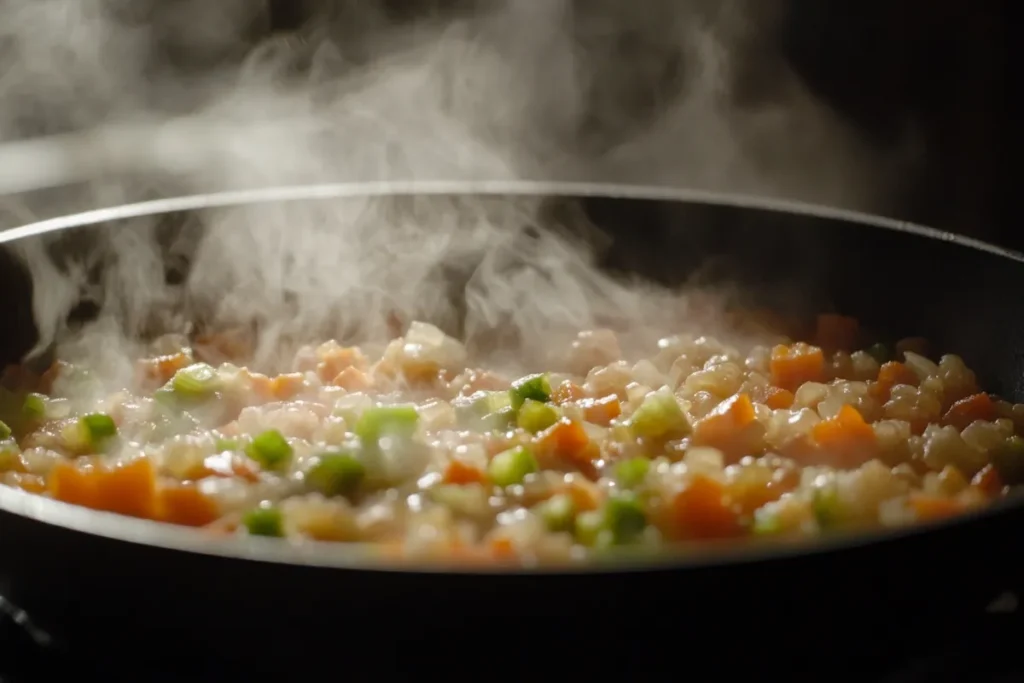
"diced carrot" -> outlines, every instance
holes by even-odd
[[[912,493],[907,500],[919,521],[934,521],[958,515],[965,510],[964,504],[955,499],[919,493]]]
[[[402,374],[407,382],[414,386],[431,385],[439,379],[442,371],[440,366],[434,363],[424,362],[407,362],[402,367]]]
[[[818,346],[830,351],[851,351],[856,347],[859,333],[859,324],[856,318],[834,314],[820,314],[817,319],[817,325],[815,339]]]
[[[776,387],[770,387],[766,393],[764,404],[774,410],[791,408],[795,399],[794,392]]]
[[[445,469],[443,476],[444,482],[448,484],[463,485],[467,484],[482,483],[486,481],[485,473],[478,468],[466,463],[458,458],[454,458],[448,464]]]
[[[777,345],[772,350],[770,360],[770,370],[772,383],[781,388],[793,391],[806,382],[823,381],[825,372],[825,359],[822,349],[802,343],[797,343],[791,346]]]
[[[863,418],[857,409],[849,405],[843,405],[835,416],[820,422],[812,428],[812,436],[820,448],[819,454],[835,466],[844,467],[855,467],[872,459],[877,453],[877,440],[874,430]]]
[[[287,400],[297,395],[303,389],[305,378],[301,373],[289,373],[278,375],[270,381],[270,391],[272,396],[278,400]]]
[[[354,367],[349,367],[344,370],[335,377],[332,382],[334,385],[345,389],[351,392],[359,392],[367,390],[372,386],[372,382],[369,376],[363,371]]]
[[[714,447],[722,451],[728,460],[735,460],[760,450],[760,442],[763,437],[763,428],[757,421],[753,404],[748,394],[740,393],[722,402],[706,416],[695,423],[692,436],[693,445]]]
[[[318,363],[316,371],[322,382],[330,382],[345,370],[351,367],[358,369],[364,368],[366,360],[362,353],[357,348],[347,347],[340,347],[332,342],[329,348],[317,350]]]
[[[60,461],[54,465],[50,471],[47,482],[49,492],[54,499],[67,503],[92,508],[98,507],[99,495],[97,479],[93,471],[80,468],[68,461]]]
[[[555,466],[560,462],[571,466],[590,479],[596,479],[598,475],[595,462],[600,456],[599,447],[591,441],[584,427],[578,422],[563,417],[556,424],[537,435],[535,442],[537,447],[537,456],[543,466]]]
[[[552,393],[551,398],[553,402],[560,405],[566,403],[583,399],[587,396],[584,389],[570,380],[564,380]]]
[[[688,483],[672,500],[672,515],[676,534],[679,538],[700,539],[718,539],[735,537],[742,534],[743,530],[738,516],[723,484],[705,475],[697,474]]]
[[[580,401],[580,405],[583,411],[584,419],[591,423],[603,426],[608,426],[612,420],[621,415],[621,403],[618,397],[614,394],[598,399],[584,399]]]
[[[195,527],[206,526],[218,519],[219,515],[218,507],[212,499],[205,495],[194,485],[173,484],[162,487],[159,493],[159,518],[163,521],[175,524]]]
[[[995,497],[1002,494],[1005,486],[996,468],[989,464],[977,473],[971,481],[971,485],[977,488],[989,497]]]
[[[514,545],[510,539],[506,537],[495,537],[489,544],[490,550],[495,559],[504,560],[514,559],[517,555]]]
[[[152,462],[147,458],[139,458],[106,472],[99,471],[95,473],[97,492],[97,505],[100,509],[125,515],[150,519],[156,518],[158,513],[157,485],[156,472]]]
[[[537,444],[541,449],[572,457],[581,453],[590,445],[590,440],[584,427],[578,422],[563,417],[557,423],[537,435]]]
[[[261,373],[248,373],[248,380],[252,391],[260,400],[267,401],[272,400],[274,393],[273,384],[271,378]]]
[[[992,421],[997,417],[995,404],[987,393],[978,393],[956,401],[944,415],[943,420],[945,424],[954,426],[957,430],[963,430],[973,422],[977,420]]]
[[[877,381],[870,386],[870,392],[877,400],[887,401],[890,397],[893,386],[902,385],[916,386],[919,381],[917,375],[905,365],[897,361],[890,361],[883,364],[880,368]]]

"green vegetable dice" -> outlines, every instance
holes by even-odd
[[[240,447],[240,443],[237,439],[219,438],[215,440],[215,452],[220,453],[231,451],[237,451]]]
[[[623,493],[610,497],[606,504],[605,511],[605,524],[610,531],[616,544],[626,544],[635,540],[644,530],[647,526],[646,514],[639,500],[633,494]]]
[[[539,468],[538,464],[531,451],[522,445],[495,455],[488,465],[488,475],[492,483],[500,487],[506,487],[522,483],[527,475],[536,472]]]
[[[558,411],[551,405],[527,398],[519,409],[517,420],[518,426],[527,431],[535,434],[555,424],[559,418]]]
[[[549,401],[551,396],[551,388],[549,379],[546,374],[538,374],[522,378],[514,382],[509,394],[512,406],[517,410],[528,400],[532,400],[544,403]]]
[[[354,426],[354,431],[366,447],[376,447],[378,441],[383,437],[408,438],[414,434],[418,424],[419,415],[414,406],[381,406],[365,410]]]
[[[37,421],[45,419],[47,411],[46,408],[46,397],[41,394],[35,393],[30,393],[25,398],[22,410],[22,414],[30,421]]]
[[[608,548],[614,544],[614,537],[611,531],[607,526],[604,511],[598,510],[582,512],[577,516],[575,526],[575,535],[577,542],[584,546],[597,549]]]
[[[341,495],[350,495],[356,492],[366,477],[366,468],[358,458],[353,453],[343,452],[329,452],[318,455],[316,463],[306,475],[306,481],[316,490],[328,496]]]
[[[776,534],[782,532],[782,524],[776,510],[771,507],[762,507],[755,511],[754,516],[754,522],[752,528],[752,534],[759,536],[767,536]]]
[[[117,435],[117,426],[109,415],[98,413],[82,416],[78,423],[81,428],[83,435],[90,446],[94,447],[98,447],[107,440]]]
[[[812,509],[819,526],[824,530],[835,528],[842,522],[843,516],[842,504],[838,494],[838,489],[834,483],[814,489],[812,500]]]
[[[291,446],[281,433],[274,429],[263,432],[255,437],[246,449],[246,454],[253,460],[260,464],[263,469],[274,471],[279,471],[285,469],[291,461],[293,450]]]
[[[243,523],[250,534],[255,536],[278,537],[284,536],[284,530],[283,515],[278,508],[268,505],[263,505],[250,511],[243,517]]]
[[[220,381],[216,369],[205,363],[196,363],[178,371],[171,382],[171,387],[178,396],[191,399],[202,399],[214,394],[220,387]]]
[[[648,395],[630,418],[629,423],[634,436],[641,438],[661,439],[686,437],[692,429],[689,420],[670,390],[662,389]]]
[[[650,460],[642,457],[637,457],[622,461],[616,464],[614,471],[616,481],[623,487],[628,488],[632,488],[638,486],[643,483],[650,469]]]
[[[537,506],[537,512],[549,530],[555,532],[561,532],[572,531],[575,523],[576,513],[575,503],[569,495],[563,494],[557,494]]]

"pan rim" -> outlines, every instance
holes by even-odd
[[[641,559],[625,557],[620,561],[547,566],[498,565],[481,567],[433,562],[419,564],[383,555],[376,545],[361,543],[288,542],[274,539],[206,536],[193,529],[82,508],[0,485],[0,512],[65,530],[167,551],[301,567],[408,574],[525,575],[593,574],[697,569],[803,557],[893,542],[999,516],[1009,510],[1024,507],[1024,500],[1010,498],[954,519],[899,528],[782,543],[709,544],[695,552],[683,546]],[[279,186],[172,197],[86,211],[30,223],[0,233],[0,245],[36,236],[118,220],[185,211],[283,202],[395,196],[479,195],[484,196],[555,196],[657,201],[733,207],[843,221],[935,239],[1023,263],[1023,254],[978,240],[910,222],[861,212],[796,201],[674,187],[546,181],[409,181]]]
[[[97,209],[37,221],[0,232],[0,244],[57,231],[100,224],[105,222],[185,211],[282,202],[396,196],[480,195],[485,196],[553,196],[658,201],[734,207],[852,222],[879,228],[910,233],[971,248],[1024,263],[1024,254],[973,238],[911,222],[870,213],[801,201],[669,186],[557,181],[442,181],[385,181],[274,186],[163,198]]]

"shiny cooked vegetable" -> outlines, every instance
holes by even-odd
[[[61,362],[44,377],[6,388],[0,400],[0,483],[74,505],[202,529],[202,533],[250,535],[304,541],[371,543],[387,555],[464,562],[570,562],[624,549],[650,550],[681,544],[791,539],[940,520],[988,504],[1024,485],[1024,409],[986,393],[958,356],[927,357],[922,340],[866,345],[856,320],[825,314],[810,341],[776,340],[741,350],[707,337],[667,337],[646,358],[623,360],[612,332],[581,333],[565,366],[579,368],[584,358],[601,360],[582,374],[554,372],[508,377],[466,365],[467,352],[437,329],[419,322],[375,359],[331,341],[299,352],[291,372],[270,377],[236,363],[206,361],[198,349],[183,348],[140,360],[137,385],[103,395],[87,368]]]

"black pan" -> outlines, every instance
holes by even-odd
[[[381,673],[414,666],[417,646],[434,655],[432,666],[450,667],[468,638],[486,637],[499,667],[561,655],[600,659],[604,664],[678,662],[682,652],[721,638],[735,640],[742,656],[717,661],[728,672],[764,648],[787,647],[781,657],[891,650],[975,628],[1005,595],[1024,589],[1021,535],[1024,507],[1017,499],[947,523],[799,546],[736,548],[571,571],[493,571],[395,566],[355,547],[296,548],[263,539],[210,540],[191,531],[74,508],[0,486],[0,593],[27,611],[39,629],[86,652],[119,652],[119,658],[228,659],[266,672],[298,663],[341,674],[352,664],[371,661]],[[550,195],[558,211],[580,206],[610,239],[603,266],[667,283],[683,282],[696,272],[741,283],[747,292],[785,294],[773,303],[789,309],[834,310],[856,316],[888,337],[926,336],[936,348],[960,354],[989,390],[1024,403],[1024,258],[995,247],[916,226],[853,213],[783,203],[684,192],[584,186],[514,184],[465,186],[432,185],[315,187],[179,199],[94,212],[8,231],[0,237],[5,246],[62,230],[64,248],[86,249],[98,232],[130,228],[136,218],[157,214],[195,230],[197,212],[211,206],[338,201],[367,194],[412,195],[438,203],[453,195],[489,195],[494,203],[525,195]],[[7,361],[18,360],[36,337],[29,305],[32,290],[23,270],[9,254],[2,271]]]

